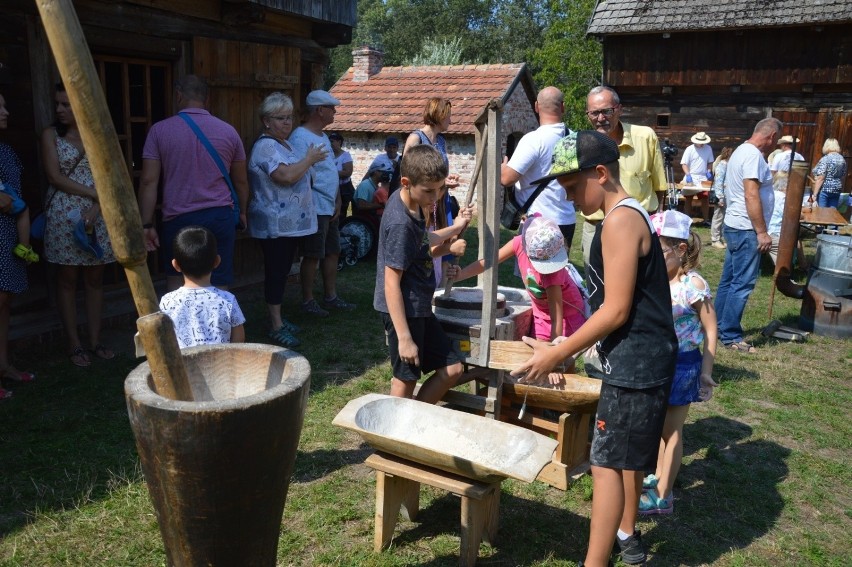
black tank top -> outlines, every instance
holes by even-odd
[[[611,211],[620,206],[624,206],[634,210],[644,218],[651,236],[651,244],[649,254],[639,258],[637,275],[630,312],[627,321],[619,328],[597,343],[603,373],[588,367],[588,374],[616,386],[638,389],[644,389],[662,385],[673,380],[678,343],[674,330],[669,283],[662,250],[647,213],[635,199],[627,198],[617,204]],[[604,285],[605,277],[602,254],[601,234],[606,218],[597,227],[590,249],[588,278],[590,295],[590,304],[593,312],[600,308],[605,300]],[[610,277],[620,277],[616,269]]]

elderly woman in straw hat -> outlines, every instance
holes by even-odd
[[[792,153],[793,139],[792,135],[785,135],[780,138],[778,142],[779,151],[768,161],[773,178],[773,186],[776,191],[785,191],[789,174],[790,162],[790,157]],[[804,158],[800,153],[796,152],[794,158],[796,160],[804,160]],[[797,137],[794,143],[798,144],[800,141]]]
[[[712,167],[714,158],[712,149],[709,145],[711,138],[703,131],[697,133],[691,137],[692,144],[685,150],[681,160],[684,176],[685,185],[689,185],[701,187],[701,181],[713,180]],[[709,209],[709,191],[703,191],[694,196],[700,202],[701,216],[705,224],[709,223],[710,218]],[[693,217],[694,200],[687,195],[684,205],[684,211],[688,216]]]

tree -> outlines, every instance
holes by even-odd
[[[595,4],[594,0],[550,0],[549,11],[552,17],[551,23],[544,31],[541,46],[534,51],[532,61],[536,82],[539,86],[552,85],[559,87],[565,95],[566,111],[566,122],[574,129],[590,128],[585,115],[585,104],[588,91],[600,83],[602,72],[602,50],[598,40],[584,36]]]
[[[550,85],[560,88],[566,96],[566,122],[574,128],[589,128],[584,114],[586,93],[599,82],[602,73],[601,48],[597,40],[585,36],[587,25],[595,4],[595,0],[358,0],[358,23],[353,35],[353,43],[333,49],[325,83],[329,89],[351,65],[353,48],[364,45],[383,49],[385,66],[428,64],[491,63],[528,63],[538,88]]]
[[[403,62],[403,65],[410,66],[429,66],[452,65],[467,64],[461,58],[460,37],[453,40],[447,40],[437,41],[429,39],[425,41],[422,47],[421,52],[409,61]]]

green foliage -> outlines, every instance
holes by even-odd
[[[351,51],[356,47],[366,45],[384,50],[385,66],[414,65],[449,65],[467,63],[507,63],[528,62],[538,89],[551,85],[559,87],[565,94],[567,124],[576,129],[589,127],[585,114],[585,99],[589,89],[598,84],[602,75],[601,48],[598,40],[584,36],[595,4],[594,0],[363,0],[358,2],[358,24],[353,35],[353,42],[331,50],[325,86],[329,89],[352,64]]]
[[[545,29],[540,47],[535,50],[531,61],[535,79],[539,86],[553,85],[559,87],[565,95],[566,116],[564,121],[576,130],[590,127],[585,115],[585,104],[588,91],[593,87],[599,84],[602,73],[602,49],[597,39],[585,37],[588,22],[595,4],[594,0],[550,0],[549,11],[552,16],[550,25]]]
[[[410,60],[403,63],[406,66],[431,66],[454,65],[467,64],[467,62],[461,60],[461,55],[460,38],[449,40],[445,39],[440,41],[429,39],[424,42],[421,52]]]

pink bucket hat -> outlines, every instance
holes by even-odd
[[[569,261],[562,232],[554,221],[536,215],[527,219],[522,230],[522,240],[525,252],[534,268],[541,274],[548,274],[556,272],[565,267]]]
[[[650,216],[651,221],[658,235],[683,240],[688,240],[692,221],[690,217],[683,213],[673,210],[667,210]]]

